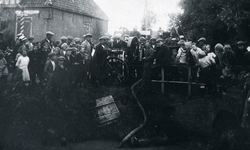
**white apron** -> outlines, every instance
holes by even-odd
[[[29,73],[28,68],[27,66],[20,66],[22,67],[18,67],[22,70],[22,73],[23,81],[30,81],[30,77]]]

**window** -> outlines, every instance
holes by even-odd
[[[88,23],[84,23],[83,26],[84,30],[84,34],[90,33],[90,24]]]

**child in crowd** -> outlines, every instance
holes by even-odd
[[[178,43],[179,46],[180,44],[180,47],[177,54],[176,58],[179,63],[183,64],[187,64],[187,50],[185,48],[185,41],[184,40],[180,40]]]
[[[22,70],[22,78],[25,83],[26,86],[30,85],[29,84],[28,82],[30,81],[30,77],[28,67],[30,60],[28,56],[27,57],[27,52],[25,49],[23,52],[22,50],[22,55],[18,57],[18,59],[16,63],[16,66],[20,69]]]

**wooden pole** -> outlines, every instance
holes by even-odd
[[[190,83],[191,77],[191,66],[188,66],[188,98],[190,98],[191,94],[191,81]]]
[[[19,22],[20,24],[20,33],[23,34],[24,34],[24,12],[25,11],[21,10],[21,17]]]

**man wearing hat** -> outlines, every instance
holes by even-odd
[[[64,66],[69,70],[73,69],[72,68],[72,65],[74,61],[74,58],[72,56],[73,48],[72,47],[68,47],[66,50],[65,56],[63,57],[65,57]]]
[[[124,37],[124,41],[127,42],[128,42],[130,36],[128,34],[124,34],[123,37]]]
[[[47,31],[46,34],[46,38],[41,41],[40,44],[41,42],[41,46],[43,61],[45,62],[47,58],[48,55],[51,51],[54,46],[53,46],[54,44],[52,40],[52,38],[54,35],[55,34],[50,31]]]
[[[33,51],[33,47],[34,47],[33,43],[34,37],[32,36],[30,37],[28,37],[28,42],[26,44],[28,48],[28,52],[29,52]]]
[[[235,50],[235,54],[237,61],[237,65],[242,66],[244,66],[246,64],[245,53],[246,53],[248,52],[245,46],[245,43],[242,41],[238,41],[237,44],[237,48]]]
[[[99,82],[99,84],[104,85],[105,83],[105,81],[108,75],[107,58],[107,48],[105,47],[106,43],[106,36],[105,38],[104,36],[99,38],[100,43],[96,46],[95,51],[95,53],[92,60],[91,75],[91,80],[94,85],[97,82]]]
[[[56,64],[55,63],[56,58],[56,54],[52,52],[48,54],[48,59],[45,65],[44,72],[44,77],[47,82],[47,85],[50,85],[51,79],[52,76],[54,71],[55,71]]]
[[[43,73],[44,65],[42,64],[41,57],[41,53],[38,48],[37,44],[34,44],[33,51],[29,52],[28,55],[30,59],[29,69],[30,73],[30,75],[32,83],[33,84],[43,79]],[[37,76],[40,79],[38,80],[37,81]]]
[[[92,36],[91,34],[88,34],[84,35],[85,40],[82,42],[81,46],[84,52],[85,67],[84,68],[86,69],[84,69],[87,75],[87,72],[89,72],[89,68],[90,62],[92,58],[91,54],[92,52],[92,47],[91,43],[92,45],[91,40]]]
[[[91,43],[92,35],[90,34],[86,34],[85,36],[84,34],[84,39],[86,39],[82,42],[81,47],[82,51],[83,49],[84,65],[84,76],[85,74],[84,78],[87,78],[87,74],[89,74],[90,60],[91,62],[92,56],[91,57],[92,49],[92,41]]]
[[[150,44],[151,48],[156,49],[156,40],[158,40],[154,37],[153,36],[150,40]]]
[[[81,45],[81,38],[76,37],[74,40],[74,43],[77,45]]]
[[[180,35],[179,38],[181,40],[185,40],[185,37],[182,35]]]
[[[119,35],[118,34],[113,42],[113,48],[116,49],[125,50],[127,47],[127,43],[125,41],[121,40],[121,36]]]
[[[151,65],[153,65],[153,62],[155,58],[156,52],[156,51],[151,48],[149,43],[147,43],[147,40],[143,37],[141,37],[140,40],[140,58],[142,58],[143,66],[143,70],[142,83],[144,88],[148,88],[150,85],[151,69]],[[139,74],[139,71],[138,72]]]
[[[52,77],[52,91],[56,96],[60,96],[61,92],[61,90],[65,89],[69,84],[70,86],[69,81],[70,77],[68,75],[69,72],[65,66],[65,57],[63,56],[59,56],[57,59],[57,64],[55,68],[55,70]]]
[[[67,43],[69,46],[73,44],[74,44],[74,38],[72,36],[68,36],[67,39]]]
[[[206,38],[202,37],[199,39],[198,40],[197,46],[201,49],[206,53],[209,53],[210,51],[210,45],[208,44],[206,44]]]
[[[163,39],[159,38],[156,41],[157,46],[157,50],[158,52],[156,56],[156,63],[162,65],[167,65],[171,64],[171,60],[172,52],[169,47],[165,44],[164,45]]]
[[[63,36],[60,38],[60,42],[59,46],[61,49],[62,47],[61,48],[62,45],[62,44],[66,43],[67,45],[67,40],[69,39],[65,36]]]

